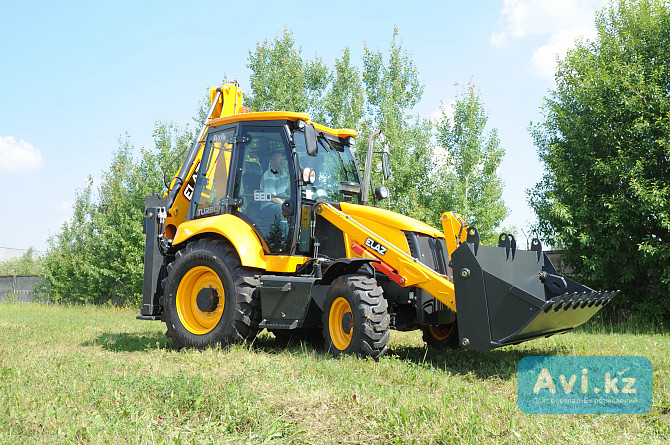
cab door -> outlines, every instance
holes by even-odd
[[[254,123],[240,125],[237,149],[237,173],[235,183],[234,197],[242,204],[233,212],[253,225],[265,243],[269,252],[275,254],[290,254],[294,243],[296,198],[295,174],[292,149],[289,143],[286,127],[283,123],[262,125]]]

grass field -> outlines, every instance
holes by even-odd
[[[427,352],[419,333],[392,333],[388,355],[377,361],[354,358],[334,359],[308,344],[278,345],[271,334],[263,332],[252,345],[238,345],[225,350],[173,350],[165,336],[163,323],[135,321],[135,311],[104,307],[0,304],[0,443],[278,443],[318,444],[327,443],[401,444],[410,443],[662,443],[670,441],[670,337],[665,326],[611,328],[593,324],[572,333],[484,353],[459,351]],[[518,361],[526,355],[639,355],[648,357],[654,366],[654,399],[652,409],[645,415],[527,415],[519,411],[516,400],[516,373]]]

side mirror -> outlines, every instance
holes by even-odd
[[[317,155],[318,151],[317,135],[315,128],[313,124],[305,124],[304,129],[305,142],[306,150],[308,155],[313,157]]]
[[[391,173],[390,160],[389,152],[385,151],[382,154],[382,166],[383,176],[385,180],[389,179]]]
[[[346,196],[355,196],[359,194],[361,190],[360,184],[350,181],[340,181],[339,191]]]

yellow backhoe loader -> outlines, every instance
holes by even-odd
[[[374,206],[389,193],[383,185],[371,192],[371,168],[375,141],[381,134],[375,131],[368,140],[363,181],[351,150],[356,131],[329,128],[310,121],[308,114],[291,112],[248,112],[242,105],[242,92],[236,83],[210,89],[211,103],[205,122],[164,195],[147,196],[144,225],[146,237],[143,301],[140,319],[163,321],[176,347],[204,347],[253,339],[264,328],[279,338],[322,338],[332,355],[349,354],[378,357],[386,352],[390,330],[423,330],[423,338],[431,347],[447,346],[482,351],[565,332],[585,322],[613,298],[616,292],[597,292],[560,275],[543,252],[539,240],[533,240],[531,250],[518,250],[513,235],[501,234],[498,246],[481,246],[477,230],[455,213],[442,213],[442,231],[414,219]],[[381,154],[385,176],[390,172],[388,154]]]

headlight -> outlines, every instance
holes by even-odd
[[[387,199],[389,196],[389,191],[387,187],[383,185],[382,185],[375,187],[375,195],[376,199],[380,200]]]
[[[307,167],[305,167],[302,171],[302,182],[305,184],[313,184],[315,181],[316,177],[316,173],[314,169]]]

